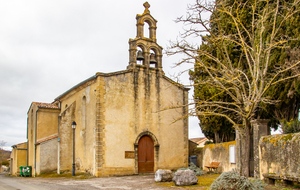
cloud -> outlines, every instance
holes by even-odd
[[[99,72],[112,72],[126,69],[129,59],[128,46],[128,39],[136,37],[136,14],[142,14],[144,10],[142,4],[146,1],[134,0],[121,1],[77,0],[53,0],[49,1],[31,0],[0,0],[0,82],[0,140],[6,141],[8,146],[26,141],[26,132],[27,112],[32,101],[51,102],[58,96],[73,86]],[[185,14],[187,3],[193,3],[193,0],[175,2],[171,0],[150,0],[150,13],[158,20],[157,27],[157,41],[165,50],[170,40],[175,40],[183,26],[174,22],[177,17]],[[171,68],[179,58],[163,56],[163,68],[168,77],[179,72],[183,68]],[[188,75],[184,74],[180,79],[184,84],[189,84]],[[193,129],[196,122],[192,121],[191,132],[196,135]]]

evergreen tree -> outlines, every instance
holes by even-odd
[[[279,62],[277,52],[290,50],[294,41],[296,36],[286,32],[286,27],[290,25],[299,12],[299,0],[283,0],[273,1],[261,0],[257,1],[229,0],[218,0],[213,3],[197,0],[195,5],[189,6],[189,11],[186,17],[181,17],[177,20],[190,26],[183,34],[183,40],[172,43],[168,53],[170,55],[179,53],[183,53],[187,56],[179,63],[194,61],[194,70],[191,74],[195,87],[195,109],[190,111],[190,115],[196,115],[203,118],[208,118],[216,120],[217,127],[221,121],[212,117],[216,116],[226,118],[239,133],[241,138],[241,151],[240,173],[245,176],[249,176],[250,134],[250,121],[254,119],[265,117],[271,117],[271,111],[265,108],[271,105],[275,105],[279,102],[271,96],[272,88],[297,78],[300,74],[299,69],[300,61],[296,58],[295,60],[289,59],[289,62]],[[201,37],[203,40],[201,45],[195,45],[185,40],[190,36]],[[211,16],[207,17],[207,11]],[[201,93],[205,93],[202,97]]]
[[[269,126],[275,129],[277,129],[279,122],[283,120],[289,121],[298,116],[300,96],[300,82],[296,77],[295,79],[274,85],[265,93],[271,100],[277,100],[276,103],[268,104],[261,102],[257,110],[255,117],[261,119],[270,119]],[[300,59],[300,50],[297,48],[300,44],[298,39],[300,27],[298,26],[300,15],[299,13],[293,15],[291,20],[288,22],[280,29],[281,37],[288,36],[294,39],[288,42],[286,48],[272,50],[271,65],[283,65],[287,62],[292,62]],[[228,123],[225,119],[219,116],[206,116],[206,117],[199,115],[199,119],[201,123],[200,126],[204,134],[209,138],[214,140],[214,142],[222,142],[222,140],[218,140],[218,136],[222,136],[227,133],[232,133],[233,129],[232,124]],[[203,85],[198,83],[199,78],[205,78],[205,74],[203,70],[196,65],[195,66],[194,71],[190,71],[191,80],[196,84],[194,92],[194,98],[197,100],[205,100],[215,95],[206,91],[212,91],[210,85]],[[236,29],[230,21],[230,17],[217,11],[214,11],[211,16],[211,20],[219,17],[221,21],[216,23],[214,22],[211,23],[211,32],[217,35],[221,30],[226,35],[232,34],[236,33]],[[243,53],[239,47],[234,46],[232,44],[227,47],[230,58],[235,64],[242,63],[246,63],[246,60],[244,60]],[[200,48],[204,49],[220,59],[223,58],[217,56],[219,54],[217,47],[214,47],[214,42],[205,39],[212,37],[208,35],[202,38],[203,43]],[[251,11],[245,8],[241,15],[240,20],[245,27],[251,28]],[[234,1],[229,1],[228,6],[234,6]],[[290,72],[285,74],[288,76],[294,75],[296,73]],[[223,97],[217,96],[221,101],[225,101]]]

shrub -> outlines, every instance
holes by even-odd
[[[203,144],[205,145],[214,144],[214,142],[209,140],[210,141],[207,141]]]
[[[295,133],[300,132],[300,121],[297,119],[293,120],[293,119],[289,122],[285,120],[283,120],[281,121],[281,125],[283,133],[284,134]]]
[[[203,175],[203,171],[199,168],[192,162],[191,162],[189,167],[187,168],[181,168],[176,171],[181,170],[185,170],[189,169],[193,171],[194,171],[194,172],[196,176],[200,176]]]
[[[265,185],[259,180],[249,181],[248,178],[239,175],[238,173],[234,171],[229,171],[231,172],[225,172],[220,175],[212,184],[211,186],[211,190],[263,190]]]

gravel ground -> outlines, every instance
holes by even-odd
[[[162,190],[169,189],[179,190],[177,189],[185,190],[189,189],[196,190],[201,190],[208,189],[205,187],[179,187],[175,186],[167,187],[164,186],[165,183],[156,183],[154,180],[154,174],[141,175],[114,177],[93,178],[87,179],[78,179],[62,177],[45,178],[39,177],[34,178],[14,177],[7,177],[3,172],[0,176],[0,190],[70,190],[68,189],[77,190],[91,190],[95,189],[110,190]],[[275,187],[274,185],[270,185],[264,188],[267,190],[295,190],[295,188],[289,187],[284,188],[282,187]]]
[[[12,177],[8,177],[2,174],[0,177],[0,190],[33,190],[37,189],[52,190],[63,190],[70,189],[79,190],[94,189],[125,190],[129,190],[150,189],[148,190],[170,189],[170,187],[164,187],[158,184],[154,180],[154,174],[146,175],[125,176],[121,177],[112,177],[96,178],[86,179],[60,178],[44,178],[38,177],[34,178]],[[183,188],[171,187],[171,189],[181,189]]]

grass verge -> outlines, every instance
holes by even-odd
[[[198,183],[194,185],[190,186],[176,186],[177,187],[179,187],[187,189],[209,189],[210,185],[221,175],[219,174],[203,174],[205,175],[198,176]],[[157,182],[158,185],[162,187],[176,187],[174,186],[176,185],[172,182]]]

